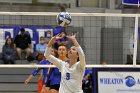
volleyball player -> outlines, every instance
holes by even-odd
[[[49,85],[50,81],[49,80],[50,68],[38,68],[34,70],[30,76],[26,79],[24,83],[27,84],[31,81],[34,76],[38,74],[37,73],[41,70],[43,70],[43,86],[41,92],[42,93],[50,93],[49,89],[50,91],[50,83]],[[47,60],[45,59],[41,61],[40,64],[43,65],[47,65],[45,64],[49,65],[51,63]],[[51,50],[51,54],[55,56],[56,54],[54,50],[52,48]],[[47,85],[46,86],[46,84],[47,84]]]
[[[51,83],[50,81],[50,93],[58,93],[59,91],[60,84],[61,78],[61,74],[58,68],[52,68],[51,70],[50,79]],[[59,46],[57,51],[58,55],[58,59],[60,59],[64,61],[68,61],[67,55],[67,51],[66,46]]]
[[[70,39],[71,39],[74,44],[75,45],[71,47],[68,53],[69,63],[67,62],[65,62],[57,58],[50,54],[50,49],[55,40],[59,39],[60,37],[61,39],[60,35],[59,35],[52,37],[48,45],[48,48],[46,48],[45,54],[44,54],[47,59],[48,57],[48,60],[58,67],[61,72],[61,81],[59,91],[59,93],[83,93],[82,86],[82,82],[85,70],[86,63],[85,60],[85,55],[81,47],[77,41],[75,37],[76,37],[76,34],[71,34],[73,35],[66,36]],[[80,61],[77,62],[78,58],[78,56]]]

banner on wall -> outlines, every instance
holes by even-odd
[[[101,72],[99,70],[98,75],[98,93],[107,93],[111,92],[116,93],[140,93],[140,72],[117,72],[115,71]]]
[[[122,0],[122,4],[129,5],[139,5],[140,4],[140,0]]]
[[[62,27],[56,27],[54,28],[50,26],[0,26],[0,47],[1,45],[0,49],[0,53],[2,51],[2,47],[4,43],[6,38],[9,37],[13,38],[14,39],[16,35],[20,33],[20,29],[23,28],[25,28],[26,33],[30,35],[32,42],[32,43],[34,46],[39,43],[39,37],[43,36],[48,38],[52,37],[52,36],[57,34],[64,30],[64,28]]]
[[[109,92],[118,93],[140,93],[140,68],[109,68],[105,67],[103,68],[93,68],[92,70],[93,78],[92,76],[93,84],[93,93],[111,93]]]

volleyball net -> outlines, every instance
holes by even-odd
[[[103,78],[106,74],[108,79],[110,77],[115,77],[124,79],[129,75],[139,75],[135,70],[139,71],[140,56],[139,55],[140,51],[139,47],[140,41],[139,43],[140,35],[139,20],[140,14],[128,14],[106,13],[70,13],[72,17],[72,21],[70,25],[66,29],[66,33],[77,33],[77,39],[83,49],[86,56],[87,68],[92,68],[92,70],[93,80],[95,80],[93,85],[97,86],[95,87],[92,93],[103,93],[100,89],[96,89],[100,86],[104,86],[102,84],[106,85]],[[2,53],[2,46],[4,45],[6,37],[11,37],[14,39],[17,34],[19,34],[19,29],[23,27],[30,35],[32,40],[32,46],[33,44],[32,52],[35,52],[35,47],[39,42],[39,36],[45,36],[48,40],[48,33],[46,32],[51,32],[53,37],[55,30],[58,26],[56,20],[56,15],[59,13],[45,12],[0,12],[0,49]],[[0,85],[1,89],[0,91],[4,91],[15,92],[15,91],[20,92],[36,92],[37,83],[37,79],[31,82],[31,86],[27,88],[27,86],[23,86],[24,81],[31,72],[33,68],[52,67],[56,67],[52,65],[39,65],[39,62],[36,63],[32,62],[26,62],[23,64],[17,61],[14,65],[4,65],[2,60],[1,62],[0,69],[1,69],[0,76],[2,76],[1,81],[2,84]],[[8,90],[5,89],[6,84],[11,84]],[[131,74],[127,71],[133,71]],[[19,89],[15,88],[19,85]],[[104,73],[102,71],[108,71]],[[99,82],[102,79],[103,82]],[[96,83],[98,80],[98,86]],[[124,72],[119,72],[122,70]],[[127,72],[129,74],[124,74]],[[137,79],[137,77],[133,77]],[[108,92],[110,91],[106,91],[106,93]],[[111,88],[114,89],[116,88]]]
[[[140,58],[139,55],[139,29],[138,24],[139,14],[127,14],[107,13],[70,13],[72,17],[72,21],[70,25],[66,28],[66,32],[69,33],[78,33],[78,34],[77,38],[85,52],[86,56],[86,60],[88,64],[99,64],[103,62],[105,62],[108,64],[132,64],[134,61],[134,64],[139,63]],[[51,31],[53,35],[55,32],[55,28],[58,26],[56,20],[56,15],[59,13],[45,12],[0,12],[0,34],[1,36],[0,41],[1,43],[0,52],[2,52],[2,46],[3,46],[5,42],[5,38],[9,37],[15,38],[16,35],[19,34],[19,29],[22,27],[26,28],[25,29],[30,35],[32,39],[32,44],[33,46],[32,51],[35,52],[35,47],[39,42],[39,36],[43,36],[47,37],[47,31]]]

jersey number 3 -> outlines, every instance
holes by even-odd
[[[70,78],[70,73],[66,73],[66,80],[69,80]]]

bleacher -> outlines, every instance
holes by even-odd
[[[39,74],[35,77],[34,78],[28,85],[25,85],[24,82],[33,70],[33,68],[19,68],[21,69],[17,68],[1,68],[0,71],[0,93],[37,93],[38,86],[37,83],[39,75]],[[29,64],[29,62],[27,60],[16,60],[16,64]],[[33,63],[37,63],[37,61],[32,61],[31,63],[30,61],[31,65]],[[1,60],[0,63],[2,62]]]

